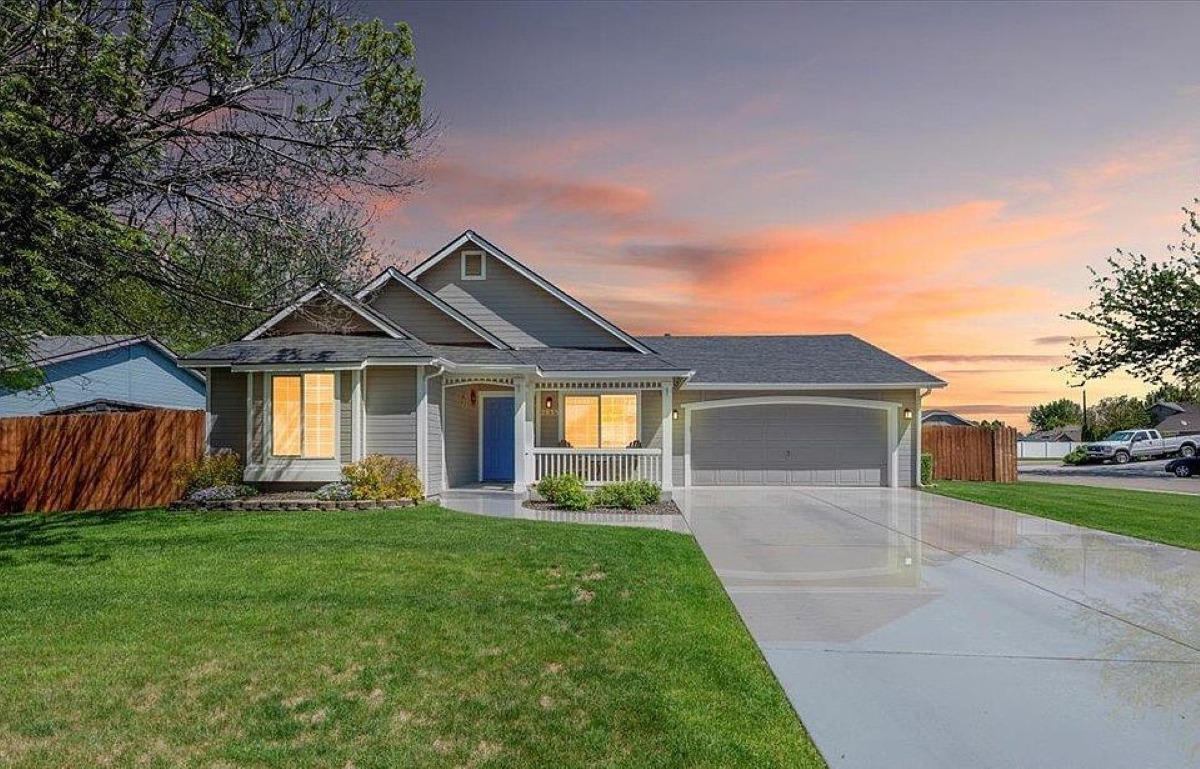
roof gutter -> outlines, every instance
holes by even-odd
[[[698,390],[865,390],[926,388],[930,389],[946,387],[946,382],[915,382],[899,383],[887,382],[865,383],[774,383],[752,382],[701,382],[697,383],[688,381],[681,385],[681,389]]]

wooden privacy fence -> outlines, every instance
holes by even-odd
[[[198,458],[203,452],[205,417],[204,411],[149,410],[140,412],[6,418],[0,420],[0,512],[94,510],[152,507],[166,504],[177,499],[181,491],[171,472],[178,463]]]
[[[922,427],[922,450],[933,455],[933,480],[992,481],[1006,483],[1017,483],[1017,430],[1011,427],[992,429],[990,427],[930,425]]]

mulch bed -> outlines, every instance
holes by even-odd
[[[681,515],[681,512],[675,502],[670,500],[661,501],[632,510],[617,508],[590,508],[583,510],[566,510],[552,503],[544,501],[532,501],[528,500],[523,503],[524,508],[546,511],[581,513],[593,513],[635,515]]]

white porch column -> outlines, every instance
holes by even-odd
[[[427,383],[424,366],[415,366],[417,407],[416,412],[416,455],[419,478],[424,489],[428,487],[428,402]]]
[[[899,485],[899,434],[900,404],[894,404],[892,408],[888,408],[888,445],[889,449],[888,486],[896,489]]]
[[[525,438],[524,461],[524,466],[526,483],[531,485],[536,482],[536,473],[534,449],[536,445],[536,429],[538,410],[537,398],[538,394],[534,382],[528,381],[525,390],[525,416],[523,429]]]
[[[361,460],[364,454],[364,418],[362,381],[364,372],[360,370],[353,370],[352,378],[351,410],[352,414],[351,449],[351,461],[356,462]]]
[[[530,387],[524,378],[515,378],[513,385],[514,411],[514,473],[513,488],[514,492],[522,492],[526,490],[528,482],[526,463],[527,441],[526,423],[528,414],[527,393]]]
[[[912,437],[914,466],[909,469],[914,475],[912,486],[917,487],[921,486],[922,449],[923,405],[922,391],[919,389],[915,391],[915,404],[914,415],[910,429],[914,431]]]
[[[673,487],[673,394],[674,382],[671,380],[664,383],[662,387],[662,411],[661,444],[662,451],[661,464],[661,487],[664,492],[670,492]]]

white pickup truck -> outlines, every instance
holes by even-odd
[[[1103,440],[1086,444],[1086,454],[1089,461],[1111,461],[1118,464],[1125,464],[1133,459],[1152,458],[1177,454],[1186,457],[1196,456],[1200,436],[1181,436],[1173,438],[1163,438],[1157,430],[1124,430],[1113,433]]]

